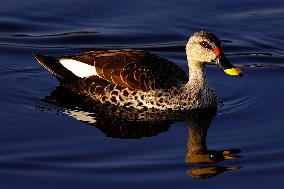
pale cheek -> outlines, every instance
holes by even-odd
[[[215,60],[217,57],[215,54],[211,54],[211,60]]]
[[[215,59],[216,57],[216,55],[210,51],[206,51],[208,52],[202,54],[203,57],[206,57],[206,61],[210,61],[209,62]]]

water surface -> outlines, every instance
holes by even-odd
[[[148,187],[167,188],[249,188],[279,188],[282,184],[283,173],[284,143],[283,137],[284,89],[284,40],[284,2],[279,0],[269,1],[244,0],[236,1],[197,1],[193,0],[153,1],[148,0],[142,1],[87,0],[83,1],[51,0],[26,1],[12,0],[0,3],[0,67],[1,107],[0,168],[1,188],[144,188]],[[222,39],[225,52],[231,62],[241,67],[245,75],[243,78],[229,77],[214,65],[209,65],[207,69],[208,78],[216,90],[220,102],[216,116],[212,121],[207,133],[207,147],[212,150],[241,149],[240,158],[209,164],[199,164],[187,162],[189,128],[186,119],[176,121],[151,124],[133,124],[130,129],[122,124],[117,131],[110,123],[102,124],[105,120],[99,111],[91,112],[67,100],[59,103],[53,94],[59,84],[56,79],[33,59],[32,52],[54,55],[71,54],[93,49],[104,49],[137,48],[147,50],[169,59],[187,69],[184,46],[189,36],[194,32],[201,30],[213,32]],[[203,179],[192,176],[192,170],[214,167],[219,173]],[[233,169],[224,171],[228,167]]]

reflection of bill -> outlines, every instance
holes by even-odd
[[[227,171],[236,170],[240,169],[240,167],[232,166],[223,167],[221,166],[209,166],[205,167],[198,167],[190,169],[187,171],[188,175],[192,176],[193,178],[200,179],[205,179],[213,177],[223,172]]]
[[[216,109],[207,109],[196,111],[179,113],[171,112],[151,112],[150,114],[146,112],[140,112],[136,110],[128,110],[118,109],[114,107],[106,107],[88,100],[84,97],[71,93],[63,88],[59,87],[53,91],[50,96],[45,97],[43,101],[58,107],[58,111],[97,128],[109,137],[126,139],[133,138],[137,138],[153,136],[157,135],[162,132],[166,132],[173,123],[178,120],[187,120],[189,133],[188,136],[188,151],[185,162],[190,163],[214,163],[226,160],[232,160],[238,158],[236,154],[240,153],[240,149],[229,149],[217,151],[213,150],[208,150],[206,143],[207,131],[210,126],[212,118],[216,115]],[[209,178],[226,171],[239,169],[239,167],[233,166],[222,167],[220,166],[212,166],[199,167],[195,167],[188,170],[187,173],[194,178]]]

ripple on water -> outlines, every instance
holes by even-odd
[[[46,92],[51,89],[52,82],[51,84],[46,80],[43,79],[50,76],[39,66],[35,65],[36,66],[12,66],[8,67],[4,66],[0,67],[0,78],[1,80],[0,87],[2,90],[1,100],[3,107],[15,107],[13,106],[19,107],[28,105],[31,109],[36,100]],[[36,80],[37,84],[35,85]],[[56,82],[53,84],[56,85]]]
[[[219,95],[219,100],[218,115],[225,118],[228,118],[236,116],[248,115],[249,113],[253,113],[262,105],[263,101],[261,94],[258,90],[257,85],[251,86],[253,85],[247,85],[241,82],[246,82],[242,79],[241,78],[237,86],[230,83],[215,83],[215,88],[217,92]]]

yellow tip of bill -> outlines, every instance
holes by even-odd
[[[223,71],[229,75],[236,76],[242,76],[243,75],[240,69],[236,68],[232,68],[228,69],[226,69]]]

